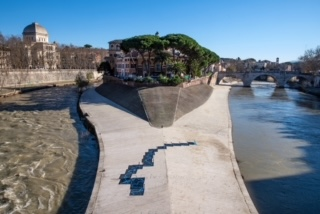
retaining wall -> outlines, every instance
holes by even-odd
[[[148,83],[142,83],[131,81],[126,82],[118,78],[111,76],[106,76],[106,74],[103,78],[103,82],[105,83],[109,82],[110,83],[124,84],[127,85],[134,87],[149,87],[162,86],[161,84],[157,83],[158,84]],[[215,85],[215,81],[217,81],[212,79],[215,77],[211,76],[206,76],[208,77],[203,77],[196,79],[192,80],[189,82],[184,82],[178,85],[180,87],[185,88],[197,85],[204,84],[212,86]]]
[[[23,86],[36,85],[48,83],[71,82],[75,81],[75,77],[80,71],[85,74],[92,73],[94,79],[98,79],[98,78],[102,77],[102,73],[99,73],[95,70],[90,69],[86,70],[72,69],[50,70],[29,70],[25,69],[19,70],[6,70],[2,69],[4,70],[0,70],[0,87],[12,87]]]
[[[180,87],[185,88],[193,86],[198,85],[204,84],[212,86],[214,85],[214,81],[212,80],[212,76],[208,76],[204,77],[192,80],[189,82],[185,82],[179,85]]]

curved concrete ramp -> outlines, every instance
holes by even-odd
[[[159,128],[172,126],[174,122],[186,114],[192,111],[205,103],[211,95],[213,88],[207,85],[199,85],[186,88],[163,86],[164,87],[142,88],[136,88],[125,85],[108,83],[107,84],[103,84],[96,88],[96,91],[103,96],[111,100],[134,114],[144,120],[149,121],[151,126]]]
[[[198,85],[186,88],[185,88],[181,90],[178,102],[177,109],[175,115],[175,121],[177,120],[186,114],[190,112],[204,104],[209,98],[213,90],[214,89],[210,86],[206,85]]]
[[[95,89],[98,93],[114,102],[123,107],[140,118],[147,121],[147,117],[146,115],[137,89],[129,86],[120,84],[113,83],[110,83],[106,84],[102,84]]]
[[[140,90],[139,91],[145,110],[149,120],[150,124],[155,127],[168,127],[172,125],[174,121],[175,117],[175,113],[177,108],[177,105],[181,88],[177,87],[154,87],[156,88],[151,88]]]

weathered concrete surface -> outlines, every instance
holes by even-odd
[[[154,88],[150,88],[139,91],[140,96],[149,120],[150,124],[155,127],[167,127],[171,126],[174,122],[176,110],[178,107],[178,102],[180,95],[181,88],[177,87],[156,87]]]
[[[228,99],[229,87],[215,86],[213,92],[206,103],[177,120],[171,127],[159,129],[150,126],[148,122],[134,115],[123,108],[98,94],[92,88],[82,95],[80,106],[83,112],[89,114],[88,118],[96,128],[101,149],[99,169],[97,179],[87,213],[224,213],[257,213],[243,183],[234,155],[231,136],[231,125],[228,107]],[[145,177],[145,191],[143,196],[130,196],[130,185],[124,184],[119,185],[119,176],[124,174],[129,165],[140,164],[145,153],[150,149],[169,143],[196,141],[198,145],[169,147],[165,150],[158,150],[154,157],[154,167],[144,167],[131,177]]]
[[[128,85],[112,83],[107,83],[109,84],[103,84],[99,85],[96,89],[97,92],[105,97],[114,102],[125,108],[136,115],[142,119],[147,121],[147,117],[142,104],[139,96],[139,92],[136,88],[128,86]]]
[[[149,87],[148,88],[142,87],[132,87],[124,84],[106,83],[101,85],[96,88],[97,92],[107,98],[125,108],[137,116],[149,122],[151,126],[160,128],[163,127],[169,127],[177,120],[184,115],[199,107],[208,100],[212,92],[212,87],[203,84],[185,88],[169,86]]]

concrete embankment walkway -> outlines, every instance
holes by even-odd
[[[100,162],[96,181],[87,213],[226,213],[257,213],[244,185],[235,159],[231,136],[231,123],[228,108],[228,99],[229,87],[216,86],[208,100],[204,104],[178,119],[171,127],[161,128],[151,127],[148,122],[136,116],[122,107],[99,95],[94,89],[90,89],[82,95],[80,105],[82,111],[88,115],[88,120],[95,126],[100,146]]]

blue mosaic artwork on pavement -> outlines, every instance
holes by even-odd
[[[142,164],[133,165],[129,165],[127,169],[124,174],[121,174],[119,178],[120,179],[119,184],[130,184],[130,195],[133,196],[139,196],[144,195],[144,185],[145,179],[144,177],[140,178],[132,178],[132,175],[136,174],[138,170],[144,169],[142,168],[145,167],[150,167],[154,166],[154,156],[157,151],[166,149],[170,147],[179,146],[185,146],[196,145],[196,144],[195,140],[194,142],[181,143],[177,143],[165,144],[154,149],[149,149],[145,154],[142,159]]]

